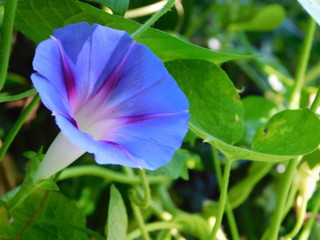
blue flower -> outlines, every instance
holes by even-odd
[[[40,43],[36,50],[33,65],[35,72],[31,77],[32,81],[46,107],[51,110],[61,131],[49,148],[35,176],[37,180],[49,177],[69,165],[84,153],[88,152],[95,155],[95,161],[99,164],[116,164],[136,168],[143,168],[153,170],[165,165],[170,161],[175,150],[179,148],[187,131],[188,113],[188,101],[174,80],[167,71],[161,61],[145,46],[132,40],[126,32],[105,27],[97,24],[77,23],[55,30],[52,37]]]

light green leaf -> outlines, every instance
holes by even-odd
[[[309,14],[320,26],[320,0],[298,0],[298,1]]]
[[[23,33],[32,40],[37,43],[46,39],[51,35],[54,29],[63,27],[68,24],[85,21],[91,24],[96,23],[117,29],[124,30],[132,34],[140,25],[133,21],[115,15],[111,15],[105,12],[93,7],[88,4],[74,0],[26,0],[18,4],[18,9],[16,13],[16,27]],[[176,59],[205,59],[214,62],[221,62],[235,59],[248,58],[248,56],[228,53],[217,52],[188,43],[156,29],[149,29],[136,40],[146,45],[160,58],[164,61],[168,61]]]
[[[254,95],[246,97],[242,100],[244,108],[244,122],[245,132],[243,137],[243,141],[248,145],[251,144],[254,135],[257,129],[265,125],[271,117],[273,115],[281,110],[280,106],[273,102],[265,98],[258,96],[252,96]]]
[[[120,193],[114,185],[112,185],[111,188],[109,207],[108,214],[108,218],[106,235],[108,240],[125,240],[127,231],[128,219],[126,208]]]
[[[129,4],[129,0],[89,0],[87,1],[98,3],[102,5],[106,6],[112,10],[113,14],[119,15],[123,17],[128,8]]]
[[[281,22],[285,20],[286,16],[285,9],[280,5],[276,4],[272,4],[259,9],[253,12],[252,16],[248,19],[243,21],[233,23],[229,25],[229,28],[234,31],[236,30],[253,31],[270,31],[272,30],[281,24]]]
[[[166,63],[168,70],[178,83],[180,87],[186,95],[190,104],[190,114],[191,116],[190,123],[210,135],[227,143],[233,143],[237,141],[241,138],[243,131],[243,108],[237,91],[225,72],[221,68],[210,62],[199,60],[177,60]]]
[[[254,137],[252,147],[256,151],[263,153],[282,155],[301,155],[309,153],[316,149],[320,143],[320,121],[317,115],[309,109],[300,109],[298,110],[285,110],[273,116],[265,127],[259,128]]]
[[[204,141],[209,143],[218,149],[225,155],[230,159],[243,159],[257,161],[275,162],[287,160],[297,156],[298,155],[279,155],[262,153],[250,150],[250,149],[234,146],[224,142],[212,136],[196,126],[189,122],[189,126],[192,131],[204,140]]]

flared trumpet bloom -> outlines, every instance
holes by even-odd
[[[95,161],[99,164],[115,164],[135,168],[156,169],[168,163],[172,157],[175,150],[180,147],[184,136],[187,132],[188,112],[188,101],[174,80],[167,71],[162,63],[147,47],[132,40],[126,32],[105,27],[97,24],[77,23],[55,30],[52,37],[40,43],[37,47],[33,63],[35,72],[31,77],[33,83],[46,107],[51,110],[61,131],[49,148],[35,176],[36,180],[47,178],[69,165],[84,153],[88,152],[95,155]]]

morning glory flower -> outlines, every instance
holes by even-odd
[[[128,33],[102,26],[98,24],[78,23],[55,30],[53,36],[38,45],[33,62],[35,72],[31,77],[33,84],[38,91],[42,101],[55,117],[56,122],[61,131],[49,148],[35,176],[36,180],[47,178],[69,165],[86,152],[94,154],[97,164],[114,164],[137,168],[142,168],[154,170],[168,163],[171,159],[175,150],[179,148],[187,131],[188,113],[188,101],[174,80],[167,71],[160,59],[155,56],[145,45],[134,42]]]

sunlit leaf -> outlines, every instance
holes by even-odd
[[[243,139],[246,144],[251,144],[253,136],[258,128],[263,126],[267,123],[271,116],[280,111],[281,108],[275,103],[265,98],[258,96],[248,96],[242,100],[244,108],[244,123],[245,131]]]
[[[271,154],[284,155],[301,155],[309,153],[316,149],[320,143],[320,121],[317,115],[309,109],[300,109],[298,110],[287,110],[280,112],[272,117],[265,127],[260,128],[256,133],[254,137],[252,146],[255,151]]]

